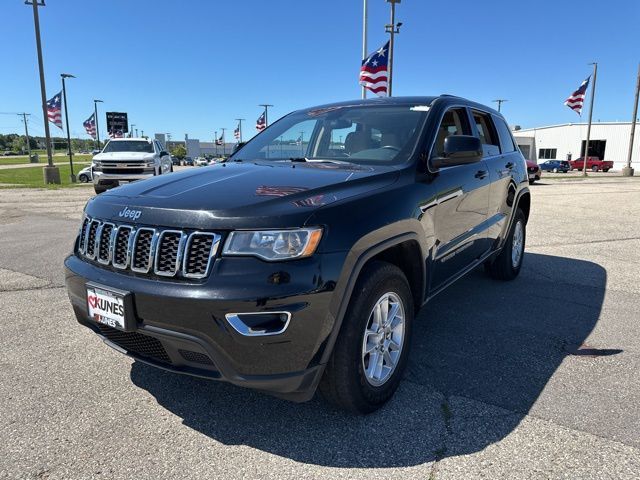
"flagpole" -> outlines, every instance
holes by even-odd
[[[103,103],[103,101],[99,99],[95,99],[93,100],[94,104],[94,118],[96,129],[96,135],[97,149],[101,149],[100,145],[99,124],[97,110],[97,103]]]
[[[387,3],[391,3],[391,22],[389,25],[385,25],[385,31],[390,34],[390,39],[388,56],[388,77],[387,96],[391,98],[392,94],[393,66],[394,50],[394,40],[395,34],[399,33],[399,27],[403,24],[399,22],[396,26],[395,19],[395,7],[396,3],[400,3],[402,0],[387,0]]]
[[[363,19],[362,52],[362,60],[366,59],[368,54],[367,47],[367,34],[368,12],[368,0],[363,0]],[[366,89],[363,85],[361,96],[362,94],[362,99],[366,99],[367,95],[366,93]]]
[[[214,140],[215,152],[216,158],[218,155],[218,148],[217,150],[218,142],[217,131],[218,130],[214,131]]]
[[[234,120],[237,120],[239,123],[239,142],[242,143],[242,121],[246,119],[240,118],[238,118]]]
[[[622,176],[627,176],[632,177],[634,174],[634,170],[631,165],[632,165],[632,159],[635,130],[638,107],[640,92],[640,65],[639,63],[635,95],[634,105],[632,115],[632,119],[630,137],[627,165],[623,168],[622,172]]]
[[[259,106],[263,106],[264,107],[265,123],[265,128],[268,127],[268,107],[273,107],[273,105],[269,104],[259,104]]]
[[[65,119],[67,134],[67,146],[70,168],[70,182],[75,184],[76,180],[76,176],[74,174],[72,154],[70,134],[68,117],[67,98],[65,80],[67,78],[75,78],[72,74],[61,73],[62,82],[62,86],[64,105],[65,115]]]
[[[222,139],[223,153],[223,158],[226,152],[225,145],[225,132],[226,128],[221,128],[222,132],[221,139]]]
[[[583,158],[583,176],[587,176],[587,162],[589,155],[589,147],[593,108],[596,88],[597,62],[589,64],[593,66],[593,80],[589,113],[589,117],[588,122],[586,138],[585,151]]]

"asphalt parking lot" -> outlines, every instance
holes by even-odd
[[[523,270],[516,282],[502,283],[487,279],[482,271],[475,272],[430,302],[417,318],[410,366],[397,394],[383,410],[366,417],[354,417],[334,410],[318,398],[304,404],[293,404],[236,387],[172,374],[132,361],[104,345],[93,333],[76,323],[63,286],[62,261],[71,248],[84,202],[94,191],[89,187],[60,190],[0,189],[0,478],[155,478],[385,478],[458,479],[537,478],[638,478],[640,474],[640,180],[597,176],[586,181],[545,180],[531,187],[533,198]]]

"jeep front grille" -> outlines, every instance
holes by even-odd
[[[114,224],[86,217],[82,223],[78,245],[79,255],[90,260],[122,270],[130,270],[137,273],[150,274],[167,277],[204,278],[209,274],[212,262],[217,252],[221,236],[213,232],[188,231]]]

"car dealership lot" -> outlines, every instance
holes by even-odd
[[[62,260],[70,250],[85,200],[93,193],[90,187],[54,191],[23,189],[0,190],[0,439],[0,478],[529,478],[636,478],[640,467],[640,294],[640,180],[594,175],[587,182],[546,175],[532,187],[532,212],[528,228],[527,253],[521,276],[511,284],[489,281],[480,270],[445,291],[419,314],[408,373],[396,396],[383,410],[366,417],[355,417],[336,411],[318,399],[305,404],[294,404],[235,387],[163,372],[132,361],[102,344],[96,336],[76,323],[63,287]]]

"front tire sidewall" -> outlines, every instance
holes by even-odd
[[[352,295],[331,360],[327,368],[327,378],[323,381],[325,388],[333,388],[336,392],[327,397],[339,406],[355,413],[364,414],[377,410],[391,398],[400,383],[408,359],[411,342],[414,313],[412,295],[406,278],[400,269],[394,265],[382,262],[374,262],[364,268]],[[402,350],[395,369],[387,380],[381,386],[374,386],[367,380],[362,361],[362,344],[370,313],[378,300],[389,291],[396,294],[403,303],[404,313],[404,336]],[[326,380],[331,380],[332,386],[326,386]]]

